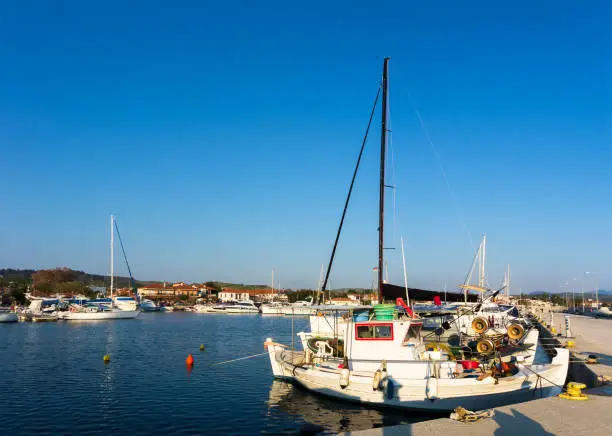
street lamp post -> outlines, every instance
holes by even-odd
[[[575,297],[575,284],[576,278],[573,278],[572,289],[572,306],[574,314],[576,312]]]
[[[598,291],[598,274],[595,272],[585,272],[585,275],[589,274],[593,274],[595,276],[596,284],[595,294],[596,298],[596,310],[599,310],[599,306]]]
[[[569,311],[569,303],[568,294],[568,290],[567,288],[569,283],[567,282],[564,283],[559,286],[563,291],[565,299],[566,306],[568,311]]]
[[[598,275],[596,275],[596,310],[599,311],[599,307],[598,290]]]
[[[588,272],[585,272],[582,277],[581,289],[582,299],[582,312],[584,315],[585,311],[585,307],[584,294],[584,283],[586,274],[588,274]]]

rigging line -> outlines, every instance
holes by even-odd
[[[480,303],[457,316],[457,317],[449,322],[449,326],[450,325],[456,324],[463,316],[468,315],[476,314],[480,309],[484,303],[493,298],[499,293],[499,290],[492,293],[485,299],[483,293],[483,297]],[[435,330],[423,337],[423,341],[424,340],[435,334]],[[438,336],[440,335],[435,335]]]
[[[372,109],[367,127],[362,142],[361,147],[347,196],[341,218],[331,255],[329,263],[321,290],[321,294],[324,295],[328,281],[339,239],[351,196],[355,181],[366,143],[370,129],[382,88],[382,84],[380,83]],[[319,301],[321,297],[319,294]]]
[[[390,110],[388,110],[387,113],[388,122],[387,120],[388,128],[388,147],[390,152],[391,174],[392,180],[391,184],[392,188],[393,210],[393,240],[396,241],[397,229],[397,221],[399,218],[399,214],[397,209],[396,194],[397,181],[396,178],[396,171],[394,155],[393,140],[393,130]],[[390,108],[390,100],[388,104]],[[388,100],[391,99],[387,96]]]
[[[126,254],[120,233],[118,227],[116,219],[115,219],[114,223],[117,234],[120,244],[124,259],[125,260],[128,271],[130,278],[130,287],[134,286],[133,285],[133,278],[129,264]]]
[[[475,247],[473,241],[471,234],[467,225],[461,209],[457,201],[444,168],[438,151],[434,143],[422,117],[411,95],[410,91],[407,91],[408,97],[413,107],[413,109],[419,121],[420,126],[433,153],[436,159],[438,166],[452,202],[459,215],[459,218],[468,236],[471,248]]]

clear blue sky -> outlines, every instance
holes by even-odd
[[[0,266],[19,268],[70,267],[103,274],[108,270],[108,214],[116,214],[135,276],[142,279],[268,283],[274,267],[282,287],[315,287],[321,263],[327,262],[347,188],[380,75],[383,56],[391,56],[391,111],[397,208],[395,224],[389,207],[387,245],[399,248],[400,234],[405,238],[409,280],[412,286],[439,288],[445,279],[451,288],[463,279],[481,233],[488,234],[488,276],[493,287],[501,281],[505,263],[511,263],[515,290],[558,289],[560,284],[575,278],[578,287],[584,271],[598,271],[602,287],[612,288],[612,78],[612,4],[607,1],[535,1],[321,2],[87,1],[41,2],[23,1],[0,4],[0,131],[2,206],[0,213]],[[377,116],[332,274],[332,287],[369,286],[377,259],[377,172],[379,121]],[[389,252],[390,279],[402,284],[400,251]],[[436,149],[431,148],[413,107],[417,106]],[[587,288],[594,288],[593,277],[588,275]],[[127,272],[118,261],[119,274]]]

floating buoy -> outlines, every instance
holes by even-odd
[[[194,359],[192,355],[193,354],[189,354],[186,359],[186,363],[189,367],[190,366],[194,364]]]
[[[110,355],[107,354],[103,356],[103,361],[106,363],[110,362]]]
[[[570,348],[574,348],[576,345],[574,341],[568,341],[567,343],[567,347]]]
[[[205,349],[205,348],[204,344],[200,344],[200,348],[199,346],[200,351],[204,351]]]

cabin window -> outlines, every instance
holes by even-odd
[[[409,328],[407,334],[407,339],[417,339],[419,338],[419,334],[422,327],[422,324],[412,324]]]
[[[413,343],[417,343],[420,339],[420,334],[422,327],[423,329],[423,324],[419,323],[413,323],[415,324],[411,324],[402,343],[403,346],[407,346],[410,343],[415,344]]]
[[[393,324],[356,324],[356,336],[355,334],[357,340],[393,340]]]

